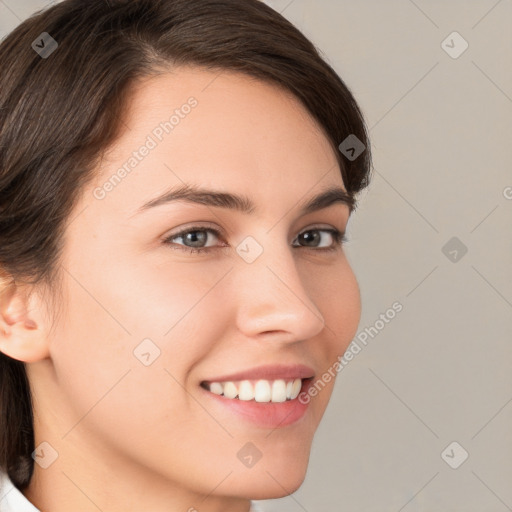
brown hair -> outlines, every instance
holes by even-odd
[[[59,260],[65,223],[82,189],[94,176],[93,172],[103,153],[118,137],[122,128],[121,115],[129,100],[130,91],[137,80],[182,65],[196,65],[207,69],[237,71],[283,87],[298,98],[323,129],[336,153],[347,192],[353,197],[368,184],[371,171],[370,147],[363,116],[350,90],[307,38],[280,14],[257,0],[69,0],[38,12],[15,28],[0,44],[0,239],[0,295],[14,283],[45,284],[54,292],[59,278]],[[24,363],[0,353],[0,470],[6,471],[16,487],[22,490],[28,486],[33,472],[34,437],[31,394]],[[352,133],[367,147],[356,159],[345,158],[337,146]],[[44,55],[37,48],[51,49],[44,33],[49,34],[59,45],[52,53]]]

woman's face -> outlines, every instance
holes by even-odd
[[[116,503],[116,489],[126,486],[126,495],[143,496],[147,507],[148,491],[164,494],[178,488],[192,497],[183,506],[202,508],[195,494],[263,499],[287,495],[299,487],[305,475],[313,435],[326,408],[335,381],[331,379],[305,407],[297,398],[282,402],[294,379],[314,376],[313,383],[334,364],[355,335],[360,316],[359,288],[344,251],[329,230],[345,231],[350,209],[341,199],[303,213],[304,205],[328,188],[345,189],[335,155],[322,132],[298,100],[271,85],[234,73],[215,73],[193,68],[184,68],[139,83],[124,121],[124,133],[103,160],[94,181],[86,187],[67,224],[62,255],[63,301],[48,341],[49,358],[28,367],[35,390],[36,445],[47,440],[60,455],[47,470],[36,465],[36,473],[67,475],[98,504]],[[186,186],[247,198],[253,208],[229,198],[195,194],[195,198],[154,202],[157,197]],[[75,485],[60,476],[62,483],[78,501],[85,499]],[[222,390],[249,398],[256,391],[258,400],[243,400],[217,395]]]

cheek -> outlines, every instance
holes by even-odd
[[[51,356],[61,390],[68,398],[70,410],[80,419],[90,408],[92,417],[102,409],[103,403],[113,406],[114,402],[127,396],[133,405],[127,404],[127,410],[131,410],[135,404],[139,405],[146,390],[148,391],[144,398],[149,407],[156,398],[150,391],[169,384],[169,375],[164,372],[165,361],[170,359],[163,334],[178,320],[174,318],[172,305],[160,301],[151,302],[149,292],[154,283],[147,283],[147,289],[142,289],[142,283],[137,281],[134,275],[121,275],[119,269],[110,272],[92,273],[87,276],[76,271],[72,274],[75,279],[66,280],[66,312],[61,317],[51,341]],[[174,310],[181,311],[176,304]],[[175,377],[182,379],[182,374]]]
[[[106,396],[94,409],[109,413],[102,403],[110,403],[111,411],[124,407],[128,411],[144,409],[150,411],[149,416],[167,415],[176,409],[186,407],[183,390],[178,383],[185,383],[190,370],[212,347],[212,326],[216,325],[223,305],[215,285],[227,270],[216,268],[211,271],[197,265],[177,265],[166,267],[161,264],[142,264],[128,261],[117,261],[101,271],[80,274],[79,268],[71,268],[73,275],[80,283],[70,278],[66,283],[66,313],[52,342],[52,356],[59,381],[69,383],[64,389],[74,410],[79,417],[96,404],[101,397]],[[167,401],[162,396],[173,397]]]
[[[114,304],[120,318],[132,334],[132,338],[154,338],[165,342],[174,337],[185,342],[181,335],[176,335],[187,323],[190,330],[190,318],[197,316],[197,310],[202,307],[205,301],[211,304],[211,292],[217,292],[217,284],[230,269],[229,261],[210,263],[203,261],[194,261],[192,256],[178,256],[170,254],[171,249],[166,250],[162,248],[142,258],[134,256],[119,262],[109,272],[110,285],[102,289],[101,293],[105,295],[108,301]],[[201,317],[206,322],[210,321],[208,308],[202,308]],[[188,338],[194,333],[188,331]]]
[[[316,390],[309,392],[316,429],[324,413],[333,391],[335,382],[338,375],[336,364],[343,355],[356,334],[361,314],[361,300],[359,287],[355,276],[347,260],[343,257],[338,264],[323,268],[316,267],[314,273],[309,269],[307,286],[310,296],[325,320],[325,329],[321,338],[308,343],[308,350],[320,363],[317,378],[313,384]]]
[[[329,351],[331,363],[339,355],[343,353],[355,335],[359,324],[361,313],[361,300],[359,287],[355,276],[346,258],[343,257],[338,265],[316,269],[308,284],[311,296],[325,320],[326,338],[329,342]]]
[[[64,432],[70,432],[66,441],[80,445],[84,442],[118,453],[131,454],[148,465],[154,464],[162,453],[162,447],[155,439],[165,439],[166,447],[179,446],[186,437],[198,439],[202,433],[193,431],[201,412],[184,391],[182,385],[190,365],[188,359],[194,357],[185,346],[188,340],[178,332],[179,328],[191,337],[190,324],[180,323],[166,337],[162,335],[162,330],[167,330],[179,319],[171,317],[172,305],[167,304],[147,304],[137,314],[140,318],[124,323],[130,334],[112,318],[123,319],[130,309],[130,293],[124,294],[125,300],[122,307],[114,301],[106,289],[93,287],[89,281],[89,291],[94,294],[95,301],[78,285],[71,283],[66,317],[56,330],[52,343],[52,357],[59,388],[59,414],[63,412],[61,427]],[[162,315],[166,321],[161,325],[154,325],[151,321],[155,315]],[[169,447],[168,461],[181,454],[172,454]],[[147,321],[147,328],[142,328],[144,317]],[[139,332],[133,326],[134,322],[140,326]],[[111,316],[103,309],[110,307]],[[124,293],[118,287],[115,293]]]

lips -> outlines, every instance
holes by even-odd
[[[214,377],[215,380],[202,381],[200,387],[208,403],[207,407],[211,414],[220,421],[232,424],[239,422],[251,428],[278,429],[300,425],[306,415],[310,405],[309,401],[304,402],[299,399],[301,393],[307,392],[314,381],[314,373],[310,368],[302,366],[289,367],[261,367],[229,375]],[[271,378],[257,378],[263,376],[271,376]],[[303,375],[307,378],[298,378]],[[286,378],[273,378],[276,376]]]
[[[269,365],[256,367],[243,371],[222,376],[213,377],[203,382],[222,382],[231,381],[254,380],[273,380],[282,379],[286,380],[301,379],[307,379],[314,376],[314,370],[306,365],[298,364],[294,365]]]

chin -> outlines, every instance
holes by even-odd
[[[263,465],[263,460],[260,461],[261,467],[256,466],[249,470],[243,472],[237,476],[237,481],[232,480],[233,485],[232,489],[238,496],[250,499],[260,500],[280,498],[290,495],[298,489],[303,484],[307,470],[309,454],[304,458],[299,455],[299,459],[290,458],[269,460]]]
[[[246,481],[239,483],[233,493],[240,497],[252,500],[261,500],[282,498],[287,496],[298,490],[304,481],[306,472],[305,470],[300,474],[295,474],[291,476],[267,474],[255,478],[248,475]]]

